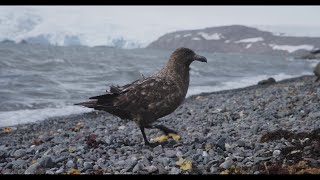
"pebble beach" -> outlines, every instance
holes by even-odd
[[[269,85],[256,85],[244,88],[195,95],[190,97],[173,113],[158,120],[157,122],[177,131],[180,136],[179,140],[170,139],[153,148],[145,145],[140,131],[134,122],[122,120],[105,112],[98,111],[82,114],[49,119],[39,122],[19,125],[0,129],[0,174],[273,174],[320,173],[320,140],[319,136],[320,122],[320,83],[314,83],[316,76],[302,76],[296,78],[288,79]],[[148,140],[163,135],[158,129],[147,129],[146,133]]]

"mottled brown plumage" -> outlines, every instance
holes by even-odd
[[[179,48],[172,53],[165,67],[152,76],[138,80],[123,86],[111,86],[109,91],[105,94],[100,96],[91,97],[92,101],[85,102],[77,104],[87,107],[105,111],[124,119],[134,120],[140,128],[144,139],[145,143],[149,144],[144,132],[144,128],[157,128],[161,130],[166,134],[170,133],[174,133],[174,131],[162,125],[153,126],[152,123],[158,119],[172,113],[184,100],[188,90],[189,84],[189,65],[195,60],[207,62],[206,58],[198,55],[188,48]]]

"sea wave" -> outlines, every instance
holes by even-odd
[[[51,108],[35,109],[31,109],[33,110],[27,109],[14,111],[0,112],[0,127],[4,127],[13,126],[18,124],[22,124],[40,121],[45,120],[52,117],[57,117],[66,116],[74,114],[80,114],[93,111],[92,109],[80,107],[78,106],[74,106],[68,105],[70,106],[64,106],[57,108]]]
[[[312,75],[312,73],[310,72],[304,72],[298,75],[291,75],[283,73],[281,73],[273,75],[260,75],[252,77],[244,77],[236,79],[234,79],[230,81],[223,82],[220,84],[216,86],[195,86],[189,87],[188,94],[187,92],[187,97],[197,94],[203,93],[214,92],[225,90],[229,90],[234,89],[241,88],[257,84],[259,81],[267,79],[270,77],[272,77],[277,81],[300,76],[305,75]]]

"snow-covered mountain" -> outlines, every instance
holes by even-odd
[[[143,46],[145,42],[128,36],[126,36],[128,29],[116,24],[101,21],[97,22],[88,20],[83,24],[81,24],[81,18],[68,18],[64,19],[59,17],[39,12],[32,8],[24,7],[19,9],[19,11],[9,8],[3,9],[3,6],[0,12],[0,41],[7,40],[12,40],[18,43],[24,40],[29,43],[51,44],[64,46],[73,45],[81,45],[94,46],[103,45],[121,48],[138,48]]]
[[[152,42],[164,34],[170,32],[194,29],[200,29],[205,27],[220,26],[225,26],[218,22],[212,21],[212,17],[206,16],[203,18],[192,16],[192,18],[186,18],[181,15],[177,15],[180,11],[176,12],[175,8],[165,7],[165,10],[160,8],[151,8],[146,6],[140,7],[125,7],[117,8],[113,6],[61,6],[57,7],[43,6],[0,6],[0,41],[7,40],[12,40],[16,42],[42,43],[42,44],[65,45],[108,46],[123,48],[132,48],[145,47]],[[320,36],[319,27],[289,26],[280,27],[251,25],[250,26],[256,27],[260,30],[272,31],[273,35],[288,36],[310,36],[315,35]],[[190,37],[192,43],[196,42],[200,44],[199,38],[203,37],[212,41],[222,41],[226,36],[219,36],[219,33],[211,33],[200,32],[199,37]],[[254,44],[250,43],[233,43],[239,45],[244,45],[245,49],[255,50],[254,46],[263,43],[261,40]],[[272,46],[276,49],[279,46]]]
[[[286,36],[282,34],[277,34],[270,32],[260,30],[256,28],[240,25],[231,25],[229,26],[221,26],[202,29],[178,31],[165,34],[158,39],[147,46],[149,48],[168,49],[173,50],[179,47],[188,47],[195,50],[208,52],[233,53],[259,54],[280,55],[290,55],[299,56],[307,54],[310,51],[320,49],[320,37],[302,37]]]

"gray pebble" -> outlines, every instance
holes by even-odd
[[[202,154],[203,157],[206,157],[210,155],[205,151],[203,151]]]
[[[157,171],[158,170],[157,167],[152,165],[153,166],[148,166],[144,168],[149,172],[147,173],[153,173]]]
[[[137,163],[134,167],[132,171],[133,173],[137,173],[139,171],[143,169],[143,165],[139,163]]]
[[[93,168],[92,162],[84,162],[83,164],[84,170],[91,169]]]
[[[131,158],[129,161],[128,159],[126,163],[125,164],[125,171],[130,171],[134,166],[135,168],[136,163],[137,165],[137,160],[135,159],[132,160]]]
[[[177,157],[176,156],[176,151],[172,150],[165,150],[165,156],[169,158]]]
[[[221,137],[216,144],[216,145],[222,149],[223,150],[225,150],[225,146],[226,138],[225,137]]]
[[[165,166],[159,165],[157,167],[158,170],[158,174],[168,174],[168,171],[163,167]]]
[[[15,169],[26,169],[27,167],[27,162],[25,160],[19,159],[17,160],[12,162],[12,168]]]
[[[181,151],[177,151],[176,156],[179,157],[183,157],[183,153]]]
[[[56,174],[51,170],[46,170],[45,174]]]
[[[52,156],[45,156],[43,157],[39,160],[39,163],[42,167],[47,168],[51,168],[55,166],[55,161],[54,163],[51,157]]]
[[[8,163],[0,163],[0,167],[2,167],[6,165]]]
[[[59,174],[60,174],[64,172],[64,170],[65,169],[61,168],[59,169],[54,173]]]
[[[19,158],[25,155],[26,155],[26,150],[24,149],[18,149],[20,150],[16,150],[13,155],[14,157]]]
[[[75,166],[74,162],[72,161],[74,160],[68,160],[66,164],[66,167],[70,168],[74,168]]]
[[[225,169],[229,169],[231,166],[232,164],[233,166],[234,162],[231,158],[226,159],[228,160],[224,160],[226,161],[221,164],[220,163],[220,167]]]
[[[169,174],[180,174],[181,172],[181,170],[175,167],[172,167],[171,172],[170,170]]]
[[[305,146],[303,150],[305,152],[311,150],[313,148],[310,146]]]
[[[108,145],[112,144],[114,139],[115,139],[114,136],[111,135],[111,136],[106,137],[104,140],[104,142]]]
[[[274,156],[279,156],[281,152],[280,150],[274,150],[273,153]]]
[[[94,165],[93,168],[93,170],[99,170],[101,168],[97,165]]]
[[[316,112],[310,112],[308,116],[310,118],[315,118],[313,119],[320,117],[320,111]]]
[[[217,170],[218,168],[214,166],[211,166],[210,169],[210,173],[217,173]]]
[[[107,152],[108,155],[111,156],[114,154],[115,154],[115,150],[113,149],[109,149]]]
[[[244,147],[245,145],[245,141],[241,140],[239,140],[238,139],[237,144],[239,147]]]
[[[160,154],[163,153],[163,149],[161,145],[160,145],[158,146],[157,146],[153,148],[153,152],[156,154]]]
[[[37,170],[40,166],[40,164],[36,162],[36,163],[33,164],[28,167],[24,173],[25,174],[35,174]]]
[[[53,162],[57,163],[61,162],[67,159],[67,157],[65,156],[61,156],[63,157],[60,157],[54,160],[56,161]]]
[[[149,160],[147,158],[143,158],[138,162],[140,162],[146,167],[151,165]]]
[[[161,157],[157,159],[158,161],[158,162],[162,163],[163,166],[168,166],[169,164],[169,158],[165,157]]]

